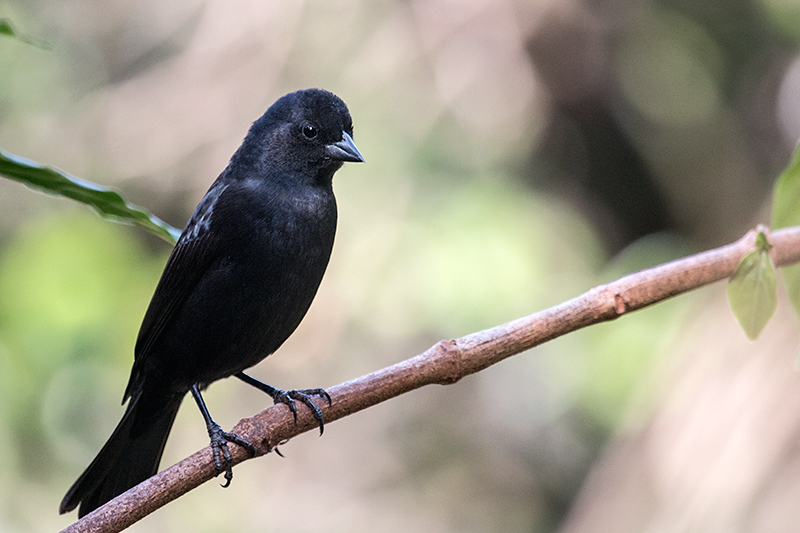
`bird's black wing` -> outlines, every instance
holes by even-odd
[[[226,236],[219,233],[217,225],[211,232],[212,218],[224,202],[224,195],[227,185],[218,181],[207,193],[196,209],[169,258],[142,322],[135,347],[135,358],[129,382],[123,398],[123,402],[133,394],[137,386],[145,362],[155,342],[214,262],[220,255]]]

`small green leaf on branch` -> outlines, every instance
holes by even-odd
[[[748,337],[752,340],[756,339],[773,315],[777,306],[777,297],[775,267],[769,252],[772,247],[763,232],[759,232],[756,239],[757,249],[744,257],[739,264],[727,287],[727,293],[731,309]]]

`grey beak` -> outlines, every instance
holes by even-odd
[[[351,136],[347,132],[342,132],[342,140],[335,143],[328,144],[326,147],[326,152],[332,159],[347,162],[363,162],[365,161],[355,144]]]

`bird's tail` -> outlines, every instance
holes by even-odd
[[[132,398],[123,417],[106,443],[96,457],[67,492],[60,504],[59,513],[63,514],[72,510],[80,504],[78,516],[83,516],[156,473],[170,431],[181,403],[182,396],[170,398],[165,402],[154,403],[151,398],[144,399],[141,393]]]

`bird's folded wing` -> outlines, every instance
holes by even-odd
[[[225,201],[223,193],[227,187],[218,182],[206,195],[191,218],[169,258],[145,315],[138,335],[134,352],[135,358],[130,379],[123,398],[123,402],[129,398],[134,391],[144,364],[152,347],[166,326],[171,322],[194,288],[219,256],[226,236],[211,230],[213,212]]]

